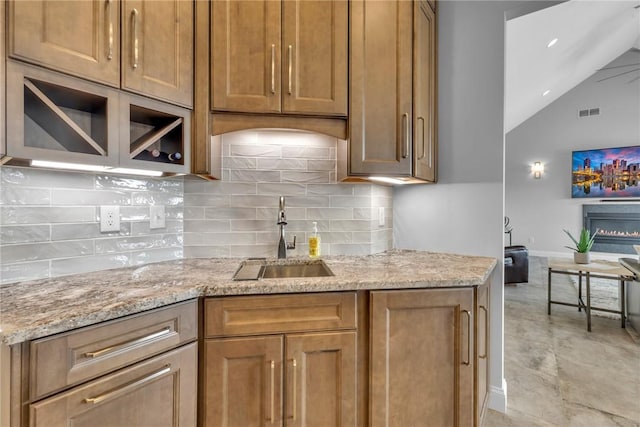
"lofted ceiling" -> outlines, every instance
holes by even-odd
[[[571,0],[554,6],[509,20],[506,24],[505,59],[505,133],[510,131],[593,74],[630,49],[640,49],[640,0]],[[640,66],[622,64],[618,72],[613,71],[607,74],[620,79],[620,84],[639,84]],[[546,46],[557,37],[557,42],[551,47]]]

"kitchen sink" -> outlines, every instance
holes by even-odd
[[[302,260],[298,261],[272,262],[263,261],[261,262],[251,261],[244,261],[234,276],[233,280],[257,280],[261,278],[289,278],[312,277],[325,277],[334,275],[327,265],[321,260]]]

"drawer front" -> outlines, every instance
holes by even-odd
[[[148,427],[196,426],[197,390],[197,343],[192,343],[106,376],[29,405],[29,427],[64,426],[86,427],[109,426]]]
[[[197,335],[197,302],[193,300],[149,312],[120,319],[33,341],[30,346],[30,398],[33,400],[57,390],[107,373],[196,339]]]
[[[356,292],[336,292],[338,293],[278,295],[255,297],[237,297],[209,298],[205,300],[205,337],[214,337],[248,335],[270,333],[282,333],[300,331],[349,329],[356,329]]]

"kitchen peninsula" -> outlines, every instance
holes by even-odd
[[[195,388],[198,380],[205,419],[214,425],[216,417],[233,415],[232,401],[220,402],[212,398],[224,393],[227,398],[237,396],[234,386],[213,381],[229,372],[218,371],[217,357],[233,361],[233,355],[221,353],[241,342],[245,351],[255,343],[275,342],[278,352],[288,351],[304,340],[319,339],[326,343],[336,341],[349,344],[337,353],[325,348],[319,354],[339,356],[341,363],[320,362],[320,366],[340,366],[334,380],[343,381],[341,398],[318,404],[341,419],[341,425],[375,425],[389,415],[398,416],[411,390],[420,390],[420,399],[434,398],[433,405],[416,405],[414,411],[432,411],[433,417],[452,416],[452,412],[437,410],[436,395],[445,408],[457,408],[460,425],[478,425],[486,393],[486,376],[488,325],[488,280],[497,262],[492,258],[400,250],[367,256],[333,256],[323,259],[335,276],[308,278],[266,279],[255,281],[232,281],[241,259],[186,259],[134,267],[6,285],[0,288],[2,353],[2,374],[13,374],[11,384],[2,384],[3,408],[11,408],[11,417],[35,417],[40,414],[56,413],[63,418],[72,418],[73,404],[67,404],[64,409],[52,408],[53,402],[72,398],[112,377],[123,382],[128,395],[151,384],[173,386],[174,399],[192,398],[192,402],[173,403],[187,422],[195,421]],[[277,356],[258,369],[264,387],[243,404],[279,421],[318,397],[310,390],[295,391],[296,382],[313,373],[313,352],[302,347],[301,353],[305,358],[296,375],[296,358]],[[50,371],[57,358],[37,353],[62,337],[64,342],[60,357],[70,372],[59,384],[48,388],[37,382],[38,361],[46,361]],[[104,385],[100,395],[79,400],[78,413],[99,413],[123,400],[116,397],[122,388]],[[73,373],[111,357],[110,366],[74,379]],[[95,341],[103,340],[103,348],[87,349],[88,343],[78,344],[74,337],[84,334]],[[146,375],[130,373],[160,358],[179,360],[173,363],[158,361]],[[402,416],[405,423],[424,415],[410,412]],[[145,346],[157,346],[147,357],[140,353]],[[108,337],[109,327],[127,337]],[[134,360],[126,362],[126,352],[138,352]],[[200,373],[196,378],[196,341]],[[165,348],[158,343],[172,338],[172,344]],[[181,375],[171,375],[171,370],[180,368]],[[23,379],[16,378],[15,372],[22,372]],[[389,404],[378,405],[380,398]],[[151,322],[151,314],[160,320]],[[438,370],[429,369],[437,362]]]

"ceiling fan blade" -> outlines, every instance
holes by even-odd
[[[640,80],[640,76],[636,77],[628,82],[628,84],[630,84],[638,80]]]
[[[638,71],[640,71],[640,68],[636,68],[636,69],[628,71],[611,76],[598,80],[595,82],[600,82],[604,81],[617,77],[628,74]]]

